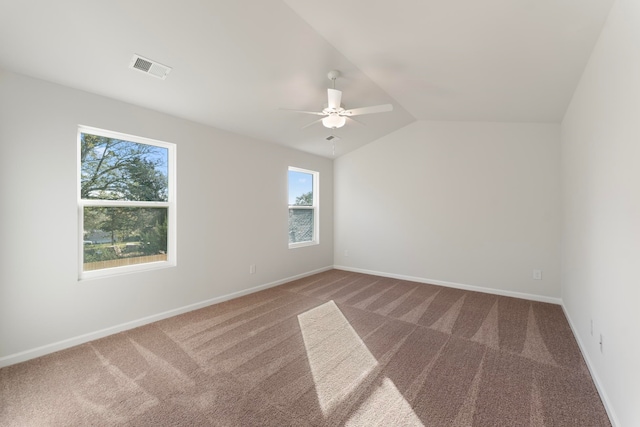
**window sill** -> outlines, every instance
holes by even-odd
[[[155,270],[173,267],[177,266],[175,262],[167,261],[159,261],[157,262],[152,262],[141,264],[109,268],[87,271],[82,271],[79,275],[78,281],[82,281],[100,278],[104,278],[139,272]]]
[[[290,243],[289,245],[289,249],[293,249],[302,247],[313,246],[317,245],[320,243],[317,241],[309,241],[307,242],[302,242]]]

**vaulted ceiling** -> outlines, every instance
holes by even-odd
[[[335,155],[344,154],[417,120],[539,122],[560,122],[614,0],[322,0],[212,0],[208,1],[102,0],[0,0],[0,68],[114,98],[233,132],[332,158],[332,144],[324,139],[331,135],[339,136]],[[319,111],[326,104],[327,72],[335,68],[343,72],[335,87],[343,91],[343,102],[347,108],[392,103],[394,112],[363,116],[336,131],[324,128],[320,123],[301,129],[317,117],[279,110],[285,108]],[[134,52],[174,68],[164,81],[127,68]]]

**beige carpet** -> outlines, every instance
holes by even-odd
[[[609,421],[560,306],[334,270],[122,333],[0,370],[0,426],[181,426],[200,425],[223,426],[560,426],[610,426]]]

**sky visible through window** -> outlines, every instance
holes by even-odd
[[[294,205],[297,197],[310,192],[313,190],[313,175],[311,174],[300,172],[290,170],[288,173],[289,189],[288,201],[289,205]]]

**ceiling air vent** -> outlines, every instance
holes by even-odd
[[[138,55],[134,54],[128,67],[156,77],[165,80],[172,68],[151,60]]]

